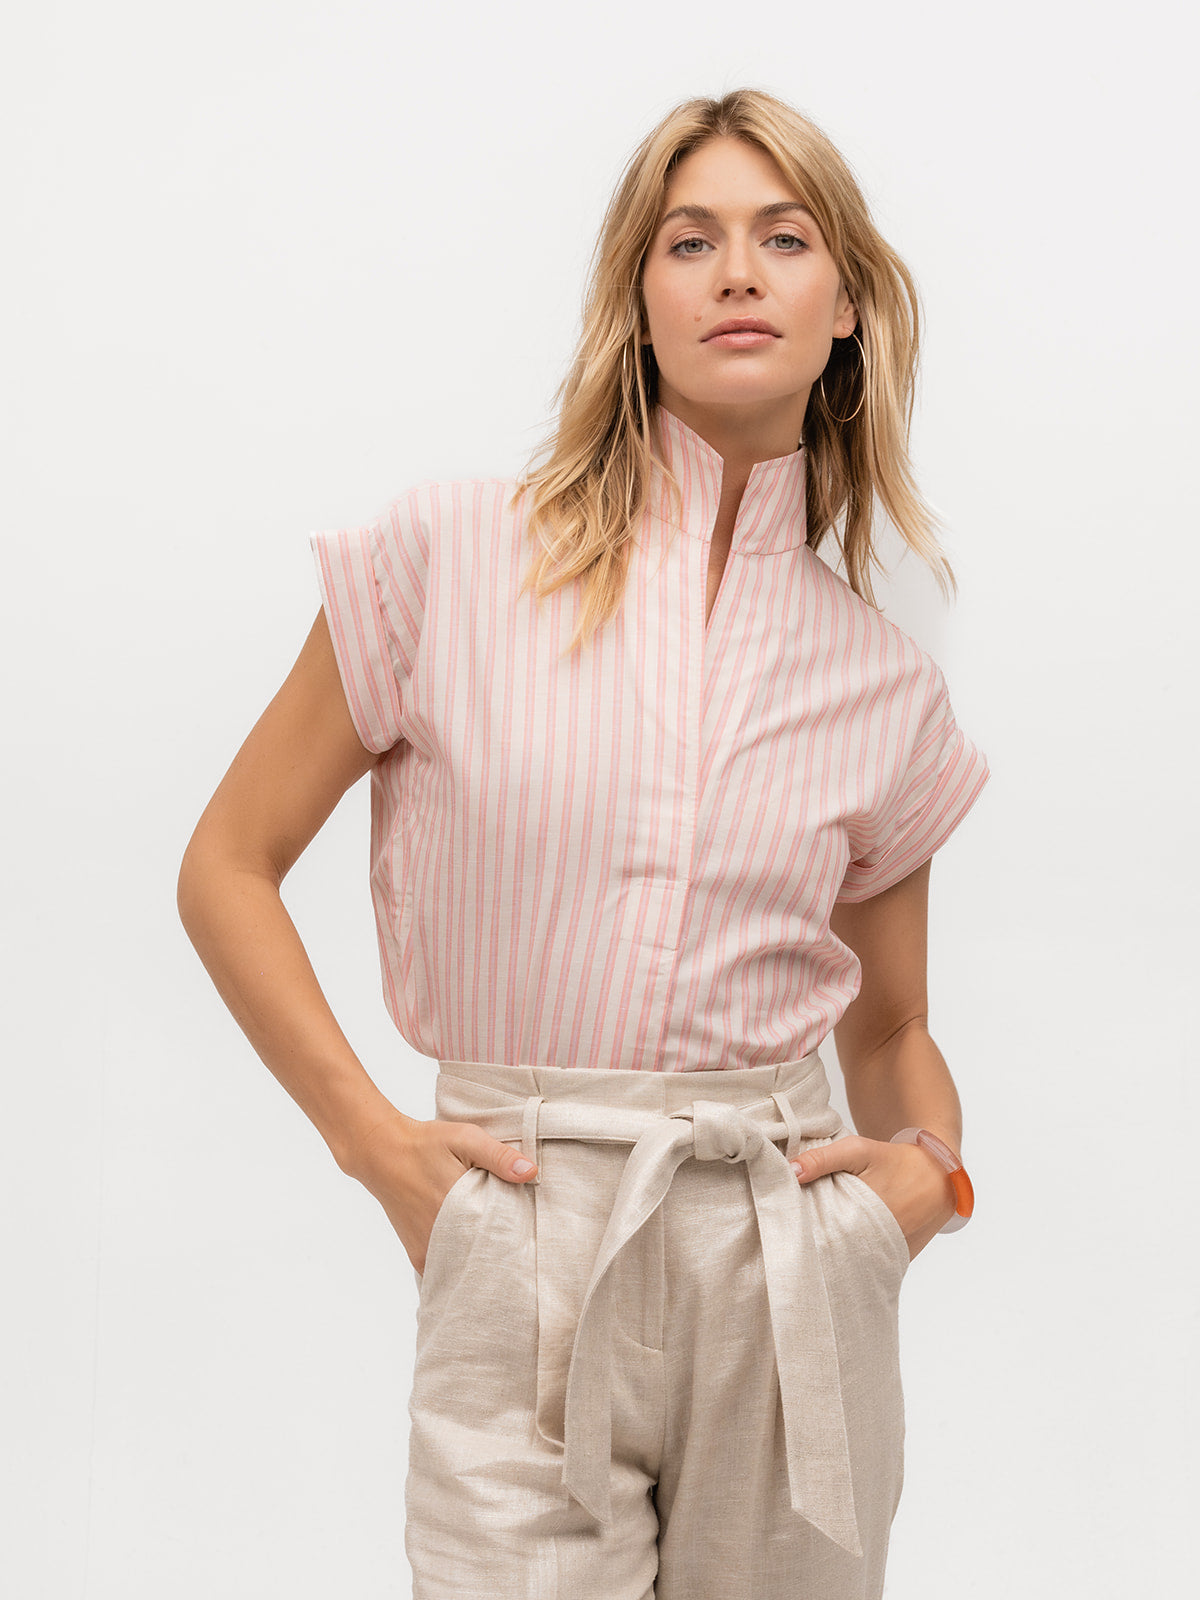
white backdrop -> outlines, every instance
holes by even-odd
[[[928,320],[914,454],[962,588],[952,609],[913,557],[880,589],[889,613],[942,661],[960,723],[989,755],[992,783],[933,865],[930,1026],[960,1085],[977,1218],[919,1255],[901,1295],[909,1455],[887,1582],[890,1600],[1178,1593],[1194,1497],[1195,1211],[1187,1167],[1197,1103],[1183,993],[1194,972],[1195,680],[1183,633],[1197,578],[1191,504],[1197,346],[1189,59],[1160,0],[1131,13],[1016,0],[1001,13],[938,3],[738,9],[719,4],[457,7],[210,0],[204,7],[65,0],[10,21],[0,103],[5,135],[5,746],[5,986],[0,1590],[26,1600],[172,1600],[407,1596],[402,1488],[416,1291],[408,1260],[379,1206],[344,1175],[221,1007],[175,916],[175,877],[186,837],[238,745],[289,669],[319,604],[307,533],[366,519],[419,479],[515,473],[543,434],[575,337],[587,260],[607,196],[632,146],[677,99],[752,84],[784,96],[823,126],[859,174],[880,226],[917,275]],[[334,1011],[383,1090],[411,1115],[430,1117],[436,1065],[401,1042],[383,1012],[367,883],[367,784],[353,789],[284,888]]]

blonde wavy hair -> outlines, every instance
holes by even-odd
[[[647,502],[653,463],[658,459],[682,520],[679,483],[654,451],[650,422],[657,400],[657,366],[651,346],[642,344],[644,262],[662,211],[670,175],[684,157],[715,137],[735,137],[766,151],[815,217],[858,315],[857,337],[836,340],[820,384],[814,384],[805,417],[807,543],[814,550],[832,534],[851,588],[876,609],[870,568],[884,568],[874,544],[874,507],[878,500],[905,543],[932,567],[944,597],[958,586],[934,531],[943,524],[918,492],[907,448],[919,356],[920,306],[912,275],[873,224],[856,178],[826,134],[792,107],[763,91],[743,87],[718,98],[692,98],[673,108],[633,151],[610,201],[593,253],[580,339],[566,376],[555,394],[558,422],[520,475],[509,508],[527,495],[527,534],[539,549],[521,588],[541,598],[576,580],[583,580],[580,615],[567,655],[580,647],[619,610],[626,579],[629,547]]]

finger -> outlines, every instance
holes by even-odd
[[[867,1164],[869,1157],[866,1140],[857,1135],[847,1135],[828,1144],[811,1148],[792,1160],[791,1164],[800,1182],[807,1182],[838,1170],[860,1173]]]
[[[520,1183],[527,1181],[537,1173],[537,1166],[526,1159],[520,1149],[494,1139],[484,1130],[473,1124],[460,1124],[462,1136],[452,1147],[460,1159],[488,1170],[509,1182]]]

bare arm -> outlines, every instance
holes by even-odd
[[[352,1151],[370,1127],[395,1111],[360,1064],[326,1001],[298,933],[280,897],[280,884],[347,790],[371,768],[377,758],[362,745],[351,723],[323,611],[318,617],[290,674],[247,738],[199,820],[184,855],[178,881],[178,908],[184,927],[221,996],[256,1052],[321,1133],[339,1166],[346,1167]]]
[[[927,862],[889,889],[862,902],[835,905],[830,921],[835,935],[856,953],[862,968],[861,990],[833,1030],[855,1129],[865,1137],[886,1140],[902,1127],[922,1126],[937,1134],[957,1152],[962,1144],[961,1106],[948,1066],[928,1031],[927,964],[928,895],[931,861]]]
[[[513,1169],[521,1154],[473,1124],[414,1120],[394,1107],[366,1073],[332,1013],[280,893],[281,882],[350,786],[370,770],[377,758],[361,744],[350,717],[325,617],[321,611],[288,678],[250,733],[198,822],[183,858],[178,883],[178,907],[183,925],[222,998],[263,1062],[314,1124],[340,1167],[378,1198],[418,1271],[422,1271],[432,1223],[447,1191],[468,1166],[483,1166],[510,1181],[529,1181]]]
[[[841,1169],[854,1171],[877,1190],[901,1223],[914,1257],[954,1213],[954,1200],[944,1173],[928,1153],[913,1145],[886,1143],[901,1128],[919,1125],[937,1134],[957,1152],[961,1149],[961,1106],[947,1064],[928,1031],[927,968],[928,895],[930,860],[894,886],[864,901],[834,906],[830,928],[858,957],[863,972],[860,991],[833,1029],[856,1135],[804,1154],[801,1182]]]

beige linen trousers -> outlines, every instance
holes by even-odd
[[[800,1186],[786,1158],[846,1134],[817,1051],[789,1063],[748,1069],[670,1073],[440,1061],[436,1090],[436,1119],[473,1122],[538,1162],[538,1178],[519,1186],[472,1166],[453,1183],[434,1221],[419,1293],[406,1498],[406,1545],[417,1600],[878,1600],[903,1479],[904,1411],[898,1348],[898,1295],[911,1258],[895,1215],[860,1177],[839,1171]]]

